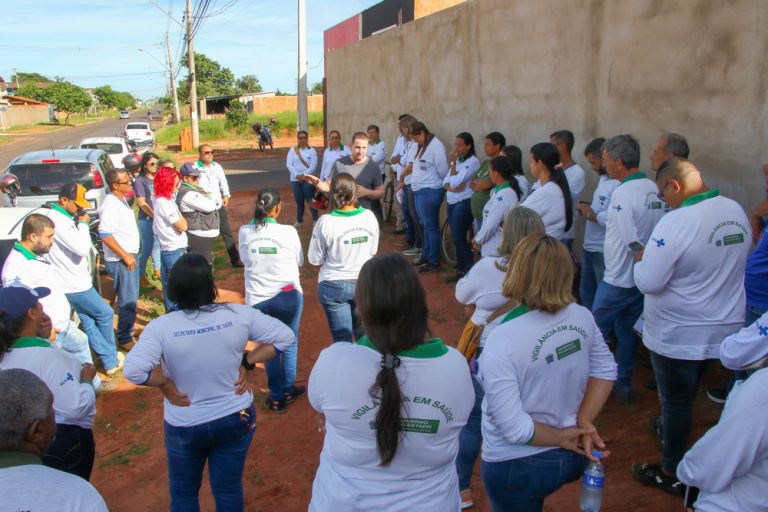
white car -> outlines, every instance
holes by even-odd
[[[119,168],[124,168],[123,159],[130,154],[134,153],[129,146],[127,140],[121,137],[95,137],[82,140],[78,147],[82,149],[100,149],[106,152],[114,167]]]
[[[121,119],[129,119],[130,117],[130,113],[126,110],[124,110],[120,112],[119,117]]]
[[[126,124],[126,125],[121,135],[130,141],[141,142],[147,141],[149,140],[154,141],[154,134],[149,123],[143,122],[134,122]]]

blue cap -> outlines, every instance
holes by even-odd
[[[180,172],[181,176],[200,176],[201,172],[199,168],[197,168],[192,162],[188,162],[181,165]]]
[[[21,318],[30,308],[34,307],[40,298],[44,298],[50,294],[50,289],[45,287],[30,288],[22,284],[18,280],[6,287],[0,288],[0,321],[12,321]]]
[[[596,450],[592,450],[592,454],[594,458],[600,459],[602,458],[602,454],[600,451]]]

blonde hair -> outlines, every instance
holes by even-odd
[[[555,238],[542,234],[536,233],[526,236],[517,246],[512,253],[503,285],[502,292],[510,301],[526,305],[532,310],[540,310],[554,314],[574,301],[571,291],[574,273],[572,260],[565,246]]]
[[[500,271],[506,271],[508,266],[508,261],[514,249],[525,236],[535,233],[545,234],[545,227],[539,215],[534,211],[529,208],[521,206],[516,206],[508,211],[504,216],[502,228],[502,241],[498,249],[499,256],[507,258],[504,265],[500,265],[497,261],[496,266]]]

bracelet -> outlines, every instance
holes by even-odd
[[[243,353],[241,364],[247,371],[251,371],[255,369],[256,365],[248,362],[247,357],[248,353]]]

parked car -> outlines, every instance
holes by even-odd
[[[130,113],[126,110],[122,110],[119,115],[119,118],[122,119],[129,119],[130,117]]]
[[[149,123],[143,122],[134,122],[126,124],[126,125],[121,135],[130,141],[134,141],[138,142],[150,140],[154,141],[154,134]]]
[[[101,149],[107,153],[114,167],[124,167],[123,162],[124,158],[130,154],[137,154],[131,149],[127,140],[121,137],[93,137],[82,140],[78,146],[82,149]]]

